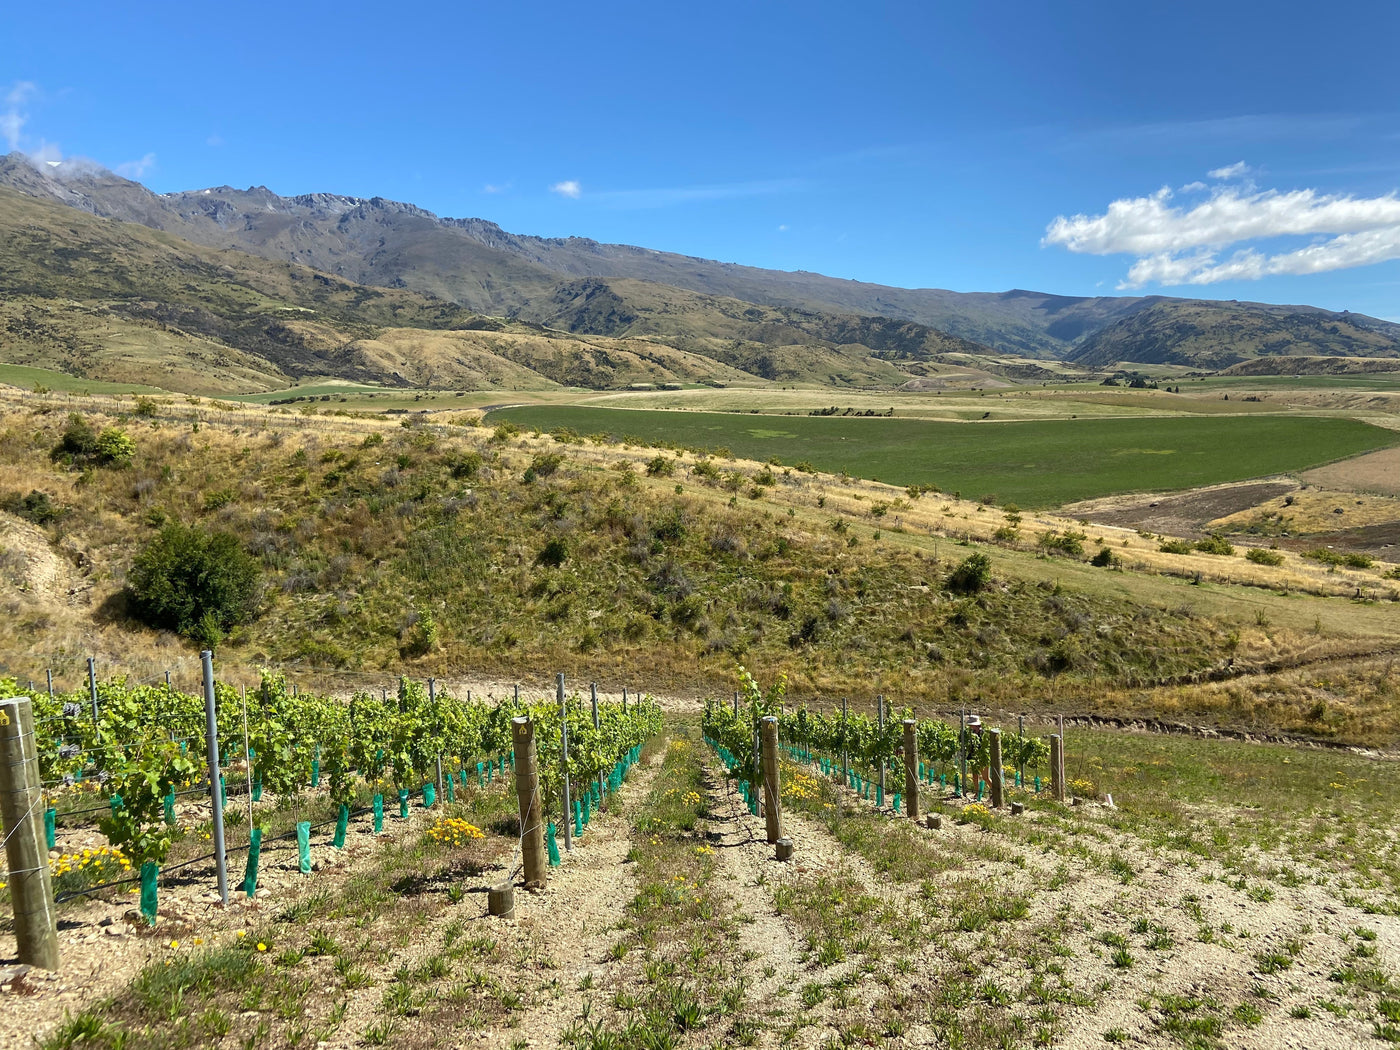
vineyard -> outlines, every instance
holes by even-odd
[[[141,913],[149,923],[157,919],[159,882],[196,877],[200,868],[217,870],[221,896],[227,897],[225,864],[201,848],[230,831],[225,856],[247,853],[241,889],[255,896],[261,851],[277,838],[295,839],[301,872],[310,873],[311,831],[333,825],[332,844],[343,849],[351,819],[369,815],[376,835],[384,830],[386,795],[403,821],[415,804],[430,810],[470,785],[483,789],[514,771],[510,720],[525,716],[535,727],[539,792],[552,856],[556,856],[555,827],[561,821],[578,835],[608,792],[616,790],[642,743],[660,729],[660,710],[650,699],[586,704],[577,694],[553,701],[512,698],[497,702],[457,698],[429,683],[400,678],[396,695],[359,692],[346,699],[290,690],[283,676],[265,671],[252,695],[211,679],[205,698],[162,686],[93,681],[90,692],[21,691],[13,680],[0,680],[0,694],[28,697],[33,707],[35,749],[44,797],[43,826],[58,901],[139,882]],[[60,836],[93,824],[101,831],[106,844],[74,851],[61,849]],[[446,823],[437,833],[458,842],[482,834],[471,824]],[[206,726],[213,711],[214,745]],[[217,808],[210,788],[218,782]]]
[[[717,1046],[1189,1047],[1356,1047],[1400,1039],[1394,959],[1400,939],[1400,860],[1390,828],[1400,814],[1400,792],[1382,765],[1360,756],[1218,740],[1153,737],[988,717],[919,718],[884,703],[790,697],[784,677],[765,687],[741,669],[737,692],[702,703],[601,698],[584,695],[458,696],[431,680],[342,697],[301,691],[271,672],[247,690],[212,682],[218,751],[210,780],[206,696],[110,680],[70,694],[25,691],[34,706],[64,964],[51,979],[37,969],[0,981],[12,1020],[0,1022],[0,1040],[33,1030],[43,1050],[389,1046],[646,1050]],[[527,721],[550,860],[548,882],[531,887],[522,870],[526,807],[517,779],[531,764],[510,749]],[[227,905],[219,900],[212,850],[214,794],[222,801],[227,853],[244,861]],[[513,883],[513,911],[494,915],[488,898]]]

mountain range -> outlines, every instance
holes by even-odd
[[[269,263],[280,266],[276,295],[299,283],[334,280],[346,303],[374,304],[373,310],[335,306],[326,316],[292,318],[291,333],[276,337],[246,319],[209,335],[231,350],[263,358],[267,383],[307,374],[331,374],[409,384],[489,382],[493,369],[503,383],[524,378],[479,356],[484,352],[538,374],[542,382],[605,386],[637,382],[731,381],[749,378],[869,386],[894,386],[974,361],[986,371],[1025,375],[1015,358],[1062,360],[1092,372],[1127,362],[1178,364],[1213,370],[1269,355],[1400,357],[1400,325],[1352,313],[1309,307],[1142,296],[1076,297],[1021,290],[993,294],[895,288],[806,273],[769,270],[578,238],[544,238],[513,234],[482,218],[443,218],[410,203],[318,193],[286,197],[262,187],[220,187],[161,195],[94,165],[35,163],[21,153],[0,158],[0,188],[8,189],[1,211],[12,228],[53,226],[55,214],[37,205],[61,205],[111,225],[106,240],[132,240],[131,226],[159,232],[158,240],[140,240],[144,250],[197,256],[228,273],[248,271],[267,284]],[[120,292],[153,302],[173,289],[141,289],[146,276],[134,266],[113,286],[87,287],[89,301]],[[0,289],[11,295],[16,252],[41,250],[31,230],[0,245]],[[127,258],[96,234],[100,224],[83,227],[95,253],[89,283],[105,250],[108,271]],[[382,347],[389,329],[439,332],[414,349],[401,332]],[[62,282],[50,279],[45,291],[62,297]],[[327,302],[300,308],[326,312]]]

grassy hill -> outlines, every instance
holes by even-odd
[[[514,314],[542,321],[554,315],[572,331],[608,336],[631,324],[660,325],[652,309],[658,297],[685,303],[665,320],[669,338],[687,343],[718,338],[714,300],[741,301],[767,324],[778,311],[780,327],[802,329],[802,338],[771,338],[752,325],[731,338],[775,346],[802,346],[812,339],[826,344],[861,345],[886,356],[893,350],[880,339],[906,344],[919,326],[1001,353],[1052,359],[1073,356],[1090,366],[1121,361],[1233,362],[1258,353],[1378,353],[1365,332],[1400,340],[1400,326],[1359,315],[1336,315],[1310,307],[1141,297],[1075,297],[1019,289],[992,293],[890,287],[808,273],[768,270],[581,238],[542,238],[509,233],[488,220],[443,218],[409,203],[322,193],[285,197],[259,186],[241,190],[226,186],[162,195],[98,168],[67,166],[41,170],[17,153],[0,159],[0,186],[118,220],[141,223],[208,247],[239,250],[332,273],[354,283],[418,291],[485,314]],[[849,314],[883,318],[872,328],[849,321]]]
[[[452,302],[405,290],[359,285],[315,270],[238,251],[203,247],[133,223],[119,222],[0,188],[0,282],[8,293],[0,306],[2,363],[61,372],[88,380],[183,391],[224,392],[281,389],[302,376],[330,376],[361,383],[424,387],[536,389],[562,385],[611,388],[637,383],[727,383],[760,381],[741,367],[753,362],[736,353],[734,365],[672,346],[656,338],[600,338],[546,330],[537,323],[482,317]],[[895,386],[909,377],[884,363],[861,373],[869,381]]]
[[[769,676],[786,669],[807,694],[882,693],[897,700],[968,694],[1009,710],[1072,694],[1097,710],[1196,710],[1227,718],[1276,706],[1279,723],[1329,733],[1400,732],[1400,712],[1372,711],[1357,697],[1308,721],[1311,701],[1290,686],[1260,680],[1262,692],[1181,693],[1181,683],[1218,674],[1232,657],[1242,671],[1394,645],[1393,589],[1377,569],[1337,571],[1291,556],[1278,568],[1217,556],[1160,554],[1155,538],[1088,527],[1078,555],[1043,546],[1035,537],[1073,532],[1074,521],[1026,519],[1018,542],[989,544],[1002,512],[948,497],[912,499],[901,489],[733,459],[710,459],[595,439],[537,437],[506,427],[471,426],[475,413],[353,419],[317,412],[148,399],[140,404],[11,393],[0,397],[0,589],[13,629],[2,659],[12,668],[73,667],[88,650],[143,674],[186,658],[186,644],[129,620],[121,589],[134,552],[170,520],[231,532],[262,564],[266,580],[259,619],[232,632],[219,649],[224,666],[287,665],[355,673],[471,667],[482,673],[595,675],[644,663],[651,685],[699,691],[730,680],[736,660]],[[69,469],[49,457],[76,408],[96,427],[123,426],[137,453],[127,468]],[[990,556],[992,584],[967,594],[950,585],[950,571],[974,552]],[[432,645],[419,648],[415,627],[429,616],[437,627]],[[1362,588],[1376,596],[1374,606],[1346,600]],[[1095,550],[1110,551],[1109,566],[1088,564]]]
[[[1400,357],[1400,328],[1354,315],[1315,310],[1286,311],[1257,304],[1230,304],[1177,301],[1152,304],[1088,337],[1068,359],[1081,367],[1106,368],[1118,362],[1182,365],[1204,370],[1222,370],[1243,361],[1272,356]]]

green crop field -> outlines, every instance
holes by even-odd
[[[167,393],[159,388],[142,384],[96,381],[49,369],[11,364],[0,364],[0,383],[31,390],[42,388],[57,391],[98,394],[127,393]]]
[[[581,434],[605,433],[686,447],[725,448],[742,457],[794,464],[805,460],[821,471],[840,472],[900,485],[930,484],[974,498],[988,494],[1029,507],[1045,507],[1122,492],[1184,489],[1303,469],[1400,443],[1400,434],[1347,419],[1275,416],[1057,420],[966,424],[890,418],[804,417],[600,409],[571,406],[532,406],[496,410],[487,419],[547,430],[566,426]]]

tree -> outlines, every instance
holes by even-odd
[[[134,613],[150,626],[172,630],[196,642],[213,647],[231,627],[251,620],[256,616],[261,572],[258,563],[241,548],[236,536],[170,523],[135,557],[129,577],[129,592]]]

